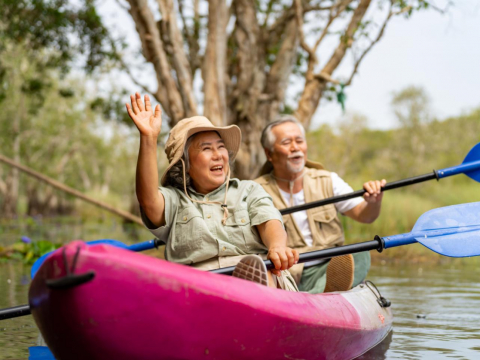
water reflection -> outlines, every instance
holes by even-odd
[[[453,261],[450,265],[423,267],[421,273],[418,266],[408,265],[403,266],[397,265],[373,266],[368,278],[376,284],[386,298],[392,301],[392,307],[394,314],[394,329],[381,344],[360,357],[361,360],[421,359],[431,360],[444,359],[480,359],[480,259],[472,259],[459,262]],[[29,359],[28,349],[37,345],[38,330],[30,315],[13,319],[0,321],[0,359]],[[0,264],[0,307],[4,308],[27,303],[28,286],[24,278],[29,272],[29,268],[17,263]],[[423,313],[424,319],[416,316]],[[31,357],[30,359],[46,359]]]
[[[386,355],[392,341],[394,330],[390,331],[382,342],[361,356],[356,359],[358,360],[382,360],[387,359]]]

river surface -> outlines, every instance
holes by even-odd
[[[393,332],[381,344],[359,359],[480,359],[480,261],[473,259],[454,259],[446,265],[429,267],[409,264],[401,265],[386,264],[372,267],[368,278],[374,282],[385,297],[391,301],[394,314]],[[37,344],[39,332],[31,315],[13,319],[0,321],[0,359],[28,359],[28,348]],[[4,308],[27,303],[27,297],[29,281],[29,268],[17,263],[12,262],[0,265],[0,307]]]

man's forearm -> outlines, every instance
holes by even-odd
[[[351,210],[347,211],[344,215],[348,216],[354,220],[363,223],[368,223],[366,224],[373,223],[377,219],[380,213],[381,209],[381,202],[371,203],[364,201]]]

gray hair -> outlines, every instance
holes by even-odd
[[[296,124],[300,129],[304,137],[305,135],[305,130],[303,126],[294,116],[290,115],[282,115],[272,122],[267,125],[262,132],[261,139],[261,143],[263,148],[268,150],[272,152],[273,148],[276,138],[272,131],[274,127],[288,122]]]
[[[167,175],[166,184],[184,191],[183,166],[180,160],[172,166]],[[190,167],[189,150],[190,147],[194,138],[201,133],[196,133],[188,138],[185,144],[182,158],[185,164],[185,169],[186,185],[187,187],[191,185],[191,178],[189,174]],[[228,150],[230,171],[232,171],[234,164],[233,155],[234,155],[232,151]],[[215,131],[219,136],[221,135]]]

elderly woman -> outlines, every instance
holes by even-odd
[[[286,271],[298,261],[298,252],[286,246],[287,238],[280,213],[273,205],[272,199],[258,183],[230,178],[230,169],[241,142],[241,132],[237,126],[215,127],[207,118],[200,116],[184,119],[171,129],[164,149],[170,163],[161,179],[161,185],[158,189],[157,139],[161,129],[161,111],[158,104],[153,112],[148,94],[144,103],[137,92],[131,99],[131,105],[126,104],[128,113],[140,132],[140,145],[136,176],[136,191],[145,225],[157,238],[166,240],[166,258],[171,261],[192,266],[206,270],[238,264],[233,275],[274,287],[279,287],[295,291],[296,287]],[[275,269],[268,273],[261,258],[247,254],[265,254],[274,263]]]

